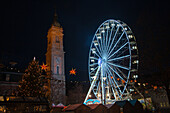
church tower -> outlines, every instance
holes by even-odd
[[[47,67],[48,65],[48,70],[49,74],[51,77],[49,88],[50,93],[50,97],[51,103],[52,103],[56,104],[61,103],[65,104],[66,88],[65,90],[65,81],[64,64],[64,58],[63,41],[63,29],[59,23],[57,19],[57,16],[55,12],[54,17],[54,19],[52,24],[49,30],[48,29],[47,40],[47,46],[46,61]]]

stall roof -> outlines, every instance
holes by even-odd
[[[86,105],[92,109],[94,109],[100,105],[101,104],[93,104],[89,105]]]
[[[116,101],[116,104],[121,107],[123,107],[126,103],[126,101]]]
[[[135,107],[135,105],[137,101],[138,100],[131,100],[129,101],[133,107],[134,105]]]
[[[74,104],[72,105],[67,106],[64,110],[71,111],[76,109],[80,106],[85,104]]]

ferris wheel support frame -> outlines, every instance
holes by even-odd
[[[96,81],[97,76],[100,68],[100,66],[99,66],[93,80],[90,87],[88,92],[84,101],[84,104],[86,102],[94,86],[94,84]]]

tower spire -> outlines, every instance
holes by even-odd
[[[60,27],[60,23],[58,21],[58,17],[56,13],[56,9],[54,13],[53,21],[52,25],[57,26],[55,27]]]

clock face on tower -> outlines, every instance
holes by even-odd
[[[61,58],[57,57],[56,59],[56,63],[59,64]]]

